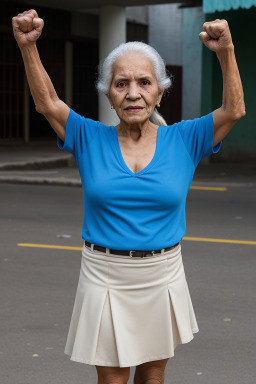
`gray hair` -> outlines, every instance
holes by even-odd
[[[133,42],[123,43],[113,50],[105,59],[99,67],[99,77],[96,86],[98,91],[108,95],[113,75],[113,66],[117,59],[122,56],[128,52],[137,52],[144,55],[151,60],[154,68],[157,81],[159,88],[166,90],[172,86],[172,80],[167,74],[164,61],[157,51],[149,45],[142,42],[135,41]],[[155,107],[150,119],[153,123],[159,125],[168,125],[164,119]]]

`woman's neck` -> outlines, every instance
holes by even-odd
[[[131,138],[133,141],[137,141],[141,138],[144,137],[155,136],[157,132],[158,126],[154,124],[148,120],[144,123],[142,123],[128,124],[122,121],[116,126],[116,129],[118,136],[123,136]]]

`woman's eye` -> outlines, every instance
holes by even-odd
[[[124,87],[125,85],[125,83],[123,82],[121,82],[116,85],[119,87]]]
[[[144,85],[149,85],[149,81],[145,80],[143,80],[142,83]]]

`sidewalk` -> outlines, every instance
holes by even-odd
[[[59,149],[55,140],[49,141],[25,144],[24,143],[16,144],[0,145],[0,183],[44,184],[74,186],[81,186],[81,182],[78,170],[74,159],[72,155]],[[219,184],[223,185],[228,184],[239,184],[256,185],[256,164],[236,164],[214,163],[205,164],[203,163],[198,166],[194,177],[193,184]]]
[[[49,141],[32,142],[28,144],[20,143],[16,144],[0,145],[0,182],[10,183],[33,184],[45,184],[58,185],[81,186],[80,176],[74,159],[72,155],[65,151],[61,151],[57,146],[57,140],[47,140]]]

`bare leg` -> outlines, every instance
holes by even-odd
[[[98,384],[127,384],[130,374],[130,367],[122,367],[124,368],[118,367],[117,367],[95,366],[97,371],[98,377]]]
[[[134,384],[164,384],[164,380],[165,368],[167,364],[168,360],[169,359],[165,359],[161,360],[158,360],[150,362],[147,362],[137,366],[136,369],[134,377]]]

